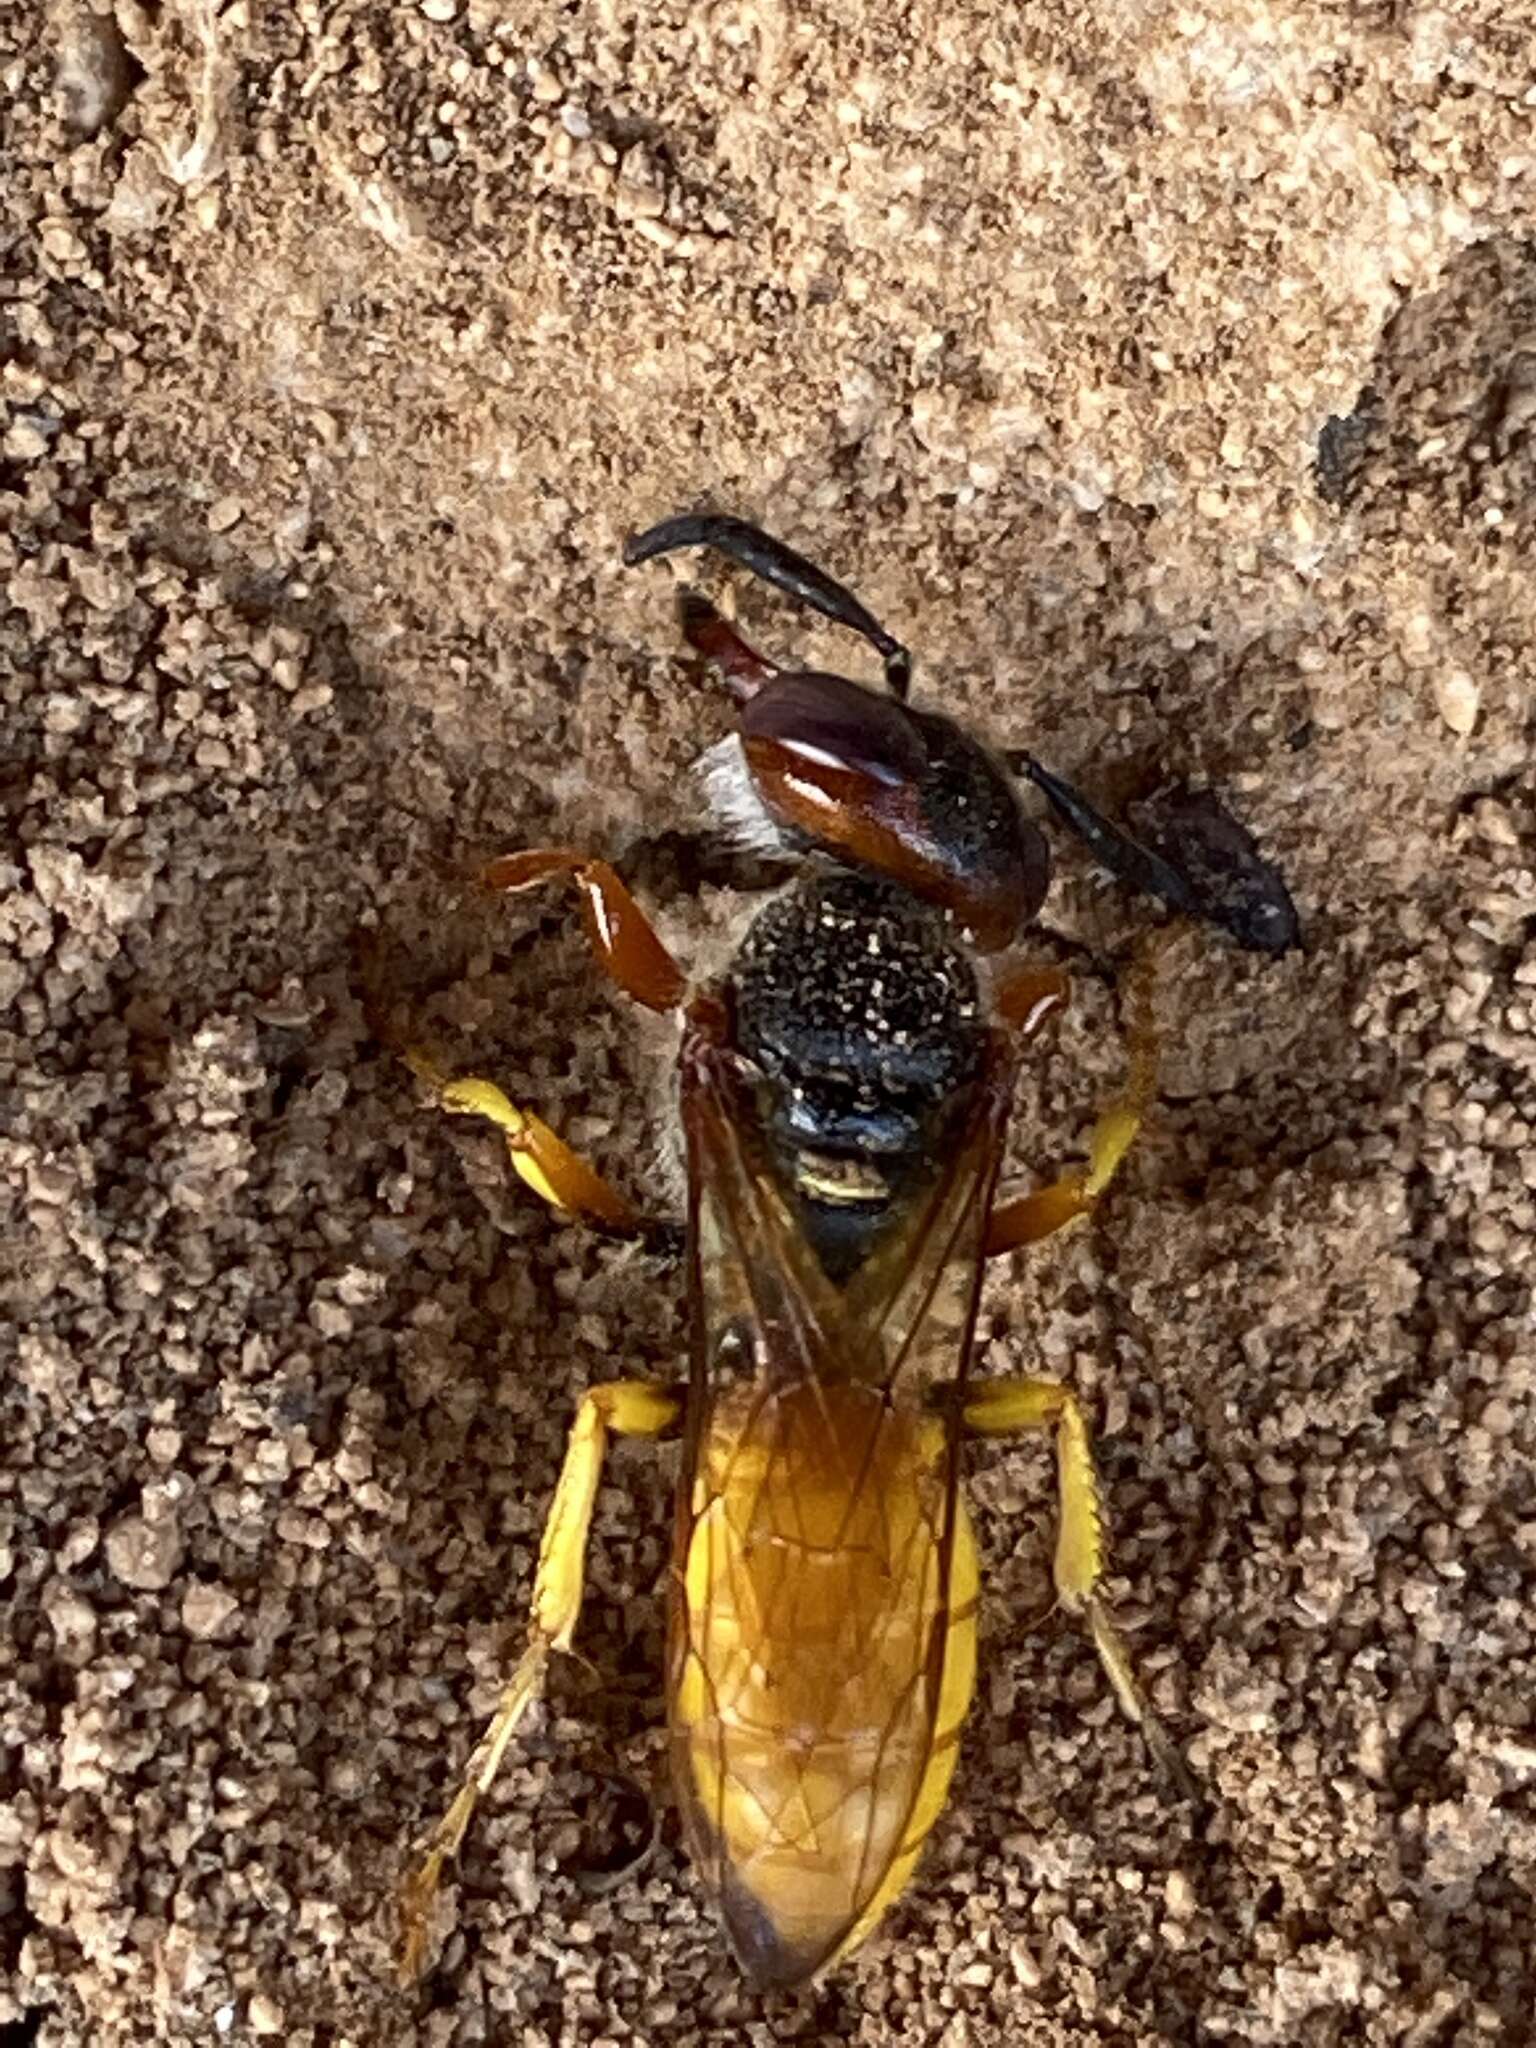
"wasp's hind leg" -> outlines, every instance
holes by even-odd
[[[682,1395],[656,1384],[631,1380],[588,1391],[573,1423],[553,1503],[543,1533],[533,1596],[527,1646],[492,1719],[467,1766],[458,1793],[401,1888],[399,1975],[407,1987],[421,1976],[432,1931],[432,1909],[444,1866],[457,1854],[478,1801],[490,1787],[508,1743],[542,1690],[550,1652],[569,1648],[581,1609],[588,1533],[609,1433],[655,1439],[674,1425],[682,1413]]]
[[[1075,1394],[1059,1383],[1023,1378],[976,1383],[968,1389],[962,1414],[966,1429],[983,1436],[1011,1435],[1052,1428],[1056,1436],[1059,1514],[1053,1579],[1060,1606],[1086,1619],[1102,1666],[1126,1717],[1142,1729],[1155,1756],[1183,1787],[1188,1783],[1187,1770],[1141,1690],[1127,1646],[1113,1623],[1099,1590],[1106,1566],[1107,1543],[1100,1491],[1086,1419]]]
[[[1126,997],[1129,1070],[1123,1091],[1096,1120],[1090,1139],[1088,1167],[1069,1170],[1044,1188],[997,1203],[989,1216],[985,1246],[986,1256],[999,1255],[1049,1236],[1079,1216],[1092,1212],[1114,1177],[1139,1130],[1156,1092],[1157,1042],[1153,1015],[1152,985],[1155,948],[1145,948],[1127,977]],[[1020,974],[999,993],[999,1005],[1005,1019],[1028,1031],[1042,1001],[1054,1008],[1061,998],[1052,999],[1054,984],[1063,978],[1046,973]]]

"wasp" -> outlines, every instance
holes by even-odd
[[[736,731],[704,759],[711,808],[741,843],[794,861],[794,877],[760,910],[723,978],[695,989],[611,865],[567,848],[520,851],[493,863],[485,879],[502,891],[573,883],[595,959],[630,998],[682,1018],[678,1082],[688,1181],[686,1254],[692,1337],[686,1385],[631,1381],[593,1387],[580,1402],[542,1539],[526,1647],[453,1802],[404,1886],[401,1973],[409,1983],[424,1967],[440,1876],[580,1615],[588,1529],[609,1437],[681,1437],[666,1683],[672,1769],[688,1849],[745,1974],[761,1988],[802,1985],[860,1947],[905,1887],[946,1800],[975,1679],[979,1567],[960,1471],[965,1438],[1053,1431],[1059,1480],[1054,1593],[1085,1625],[1119,1705],[1173,1763],[1103,1597],[1107,1536],[1085,1412],[1068,1387],[1041,1379],[974,1380],[969,1370],[984,1264],[1094,1211],[1132,1142],[1156,1085],[1146,967],[1131,976],[1128,1080],[1092,1128],[1087,1161],[1030,1193],[998,1197],[999,1167],[1020,1063],[1069,995],[1065,974],[1019,957],[1049,882],[1048,848],[1004,762],[947,714],[909,702],[911,656],[844,587],[785,545],[742,521],[702,514],[667,521],[628,543],[631,565],[682,547],[711,546],[869,642],[885,663],[883,693],[838,675],[776,666],[699,596],[683,599],[684,636],[722,675],[738,707]],[[1023,766],[1108,867],[1181,908],[1201,910],[1270,950],[1290,933],[1290,902],[1233,820],[1197,804],[1159,850],[1130,840],[1066,784],[1027,758]],[[639,1221],[625,1199],[538,1118],[484,1078],[450,1079],[417,1055],[444,1108],[498,1125],[520,1178],[560,1213],[623,1230]]]

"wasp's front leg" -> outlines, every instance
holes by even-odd
[[[680,1003],[687,989],[686,977],[616,872],[605,862],[565,850],[539,849],[504,856],[485,869],[487,885],[515,893],[557,876],[569,876],[578,885],[589,939],[601,966],[624,991],[652,1009],[665,1010]],[[515,1104],[497,1084],[480,1076],[451,1077],[420,1047],[407,1047],[403,1054],[414,1072],[433,1089],[442,1108],[453,1114],[481,1116],[504,1133],[515,1172],[535,1193],[561,1213],[627,1232],[639,1232],[646,1226],[627,1199],[534,1113]]]
[[[1069,1170],[1042,1189],[996,1203],[989,1218],[985,1243],[986,1256],[998,1255],[1040,1240],[1094,1209],[1117,1172],[1155,1097],[1158,1061],[1152,997],[1155,946],[1145,947],[1127,976],[1126,999],[1129,1070],[1120,1096],[1099,1116],[1090,1135],[1088,1167]],[[999,1006],[1005,1019],[1025,1031],[1035,1028],[1036,1014],[1050,1014],[1065,998],[1065,978],[1051,971],[1018,973],[999,993]]]
[[[401,1933],[399,1974],[407,1987],[421,1976],[431,1934],[432,1910],[443,1868],[457,1854],[478,1801],[491,1786],[507,1745],[542,1690],[550,1652],[569,1648],[581,1610],[587,1538],[609,1433],[655,1439],[674,1425],[682,1413],[682,1394],[652,1383],[633,1381],[599,1387],[587,1392],[576,1415],[541,1544],[527,1645],[492,1720],[467,1765],[459,1791],[404,1884],[400,1896]]]
[[[484,869],[484,881],[491,889],[516,894],[561,875],[577,883],[588,940],[601,966],[628,995],[648,1007],[661,1012],[680,1006],[687,992],[687,978],[620,877],[608,863],[568,849],[534,849],[503,856]]]

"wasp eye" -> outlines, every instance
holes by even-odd
[[[913,709],[834,675],[806,672],[778,676],[745,704],[740,727],[743,749],[759,798],[772,819],[821,851],[894,880],[914,895],[954,912],[988,951],[1009,944],[1041,904],[1048,879],[1047,857],[1041,836],[1023,820],[1008,774],[978,742],[941,714]]]
[[[825,673],[790,673],[763,688],[744,708],[740,730],[748,750],[774,748],[811,773],[830,771],[868,780],[890,790],[915,785],[926,771],[927,754],[909,713],[891,698],[875,694],[852,681]]]

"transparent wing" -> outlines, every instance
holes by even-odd
[[[844,1289],[826,1280],[769,1168],[746,1084],[727,1053],[701,1035],[684,1048],[684,1115],[691,1148],[695,1322],[694,1395],[679,1529],[671,1688],[675,1771],[694,1861],[718,1900],[742,1964],[763,1983],[803,1981],[863,1930],[935,1816],[971,1683],[952,1671],[954,1609],[974,1599],[974,1560],[956,1554],[957,1431],[925,1410],[919,1390],[936,1379],[963,1381],[975,1315],[985,1218],[1001,1147],[1011,1070],[1001,1050],[979,1085],[953,1149],[924,1194]]]
[[[683,1117],[688,1138],[696,1382],[715,1385],[724,1366],[735,1377],[745,1370],[782,1388],[799,1378],[854,1379],[893,1388],[904,1374],[920,1386],[953,1379],[964,1372],[979,1280],[986,1214],[996,1179],[1017,1063],[1007,1039],[996,1034],[961,1127],[929,1184],[897,1220],[845,1288],[838,1288],[825,1275],[769,1165],[767,1143],[757,1122],[750,1083],[732,1054],[695,1028],[683,1051]]]

